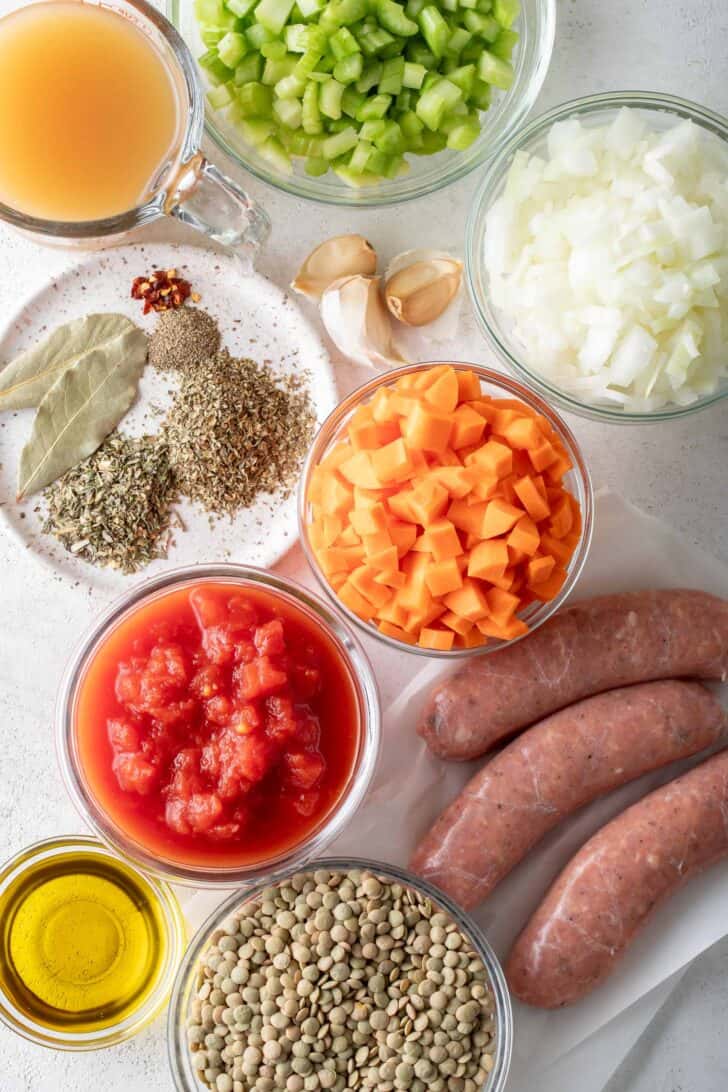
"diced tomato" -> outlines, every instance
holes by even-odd
[[[254,604],[244,597],[245,596],[237,595],[230,598],[227,603],[227,611],[229,619],[233,622],[238,623],[251,632],[255,627],[258,620],[258,612]]]
[[[304,790],[312,788],[318,781],[324,772],[325,766],[324,758],[319,752],[313,751],[306,752],[290,752],[286,754],[285,759],[289,774],[290,783],[296,787]]]
[[[241,679],[241,696],[247,701],[266,696],[286,685],[288,676],[266,656],[260,656],[255,660],[243,667]]]
[[[258,653],[268,656],[282,654],[286,648],[283,625],[281,619],[274,619],[255,629],[254,643]]]
[[[130,720],[122,718],[111,718],[107,724],[107,730],[110,743],[115,752],[125,753],[140,751],[140,732]]]
[[[155,786],[159,778],[159,769],[146,760],[139,752],[117,754],[113,760],[112,767],[118,782],[123,791],[136,793],[143,796],[148,795]]]
[[[209,594],[208,590],[203,586],[192,590],[189,595],[189,601],[198,625],[203,630],[211,626],[218,625],[224,623],[228,616],[228,610],[227,603],[218,596]]]
[[[303,700],[309,700],[319,693],[321,688],[321,674],[318,668],[310,665],[302,664],[294,665],[293,672],[293,679],[296,692],[299,698]]]
[[[212,828],[222,813],[223,807],[221,800],[215,793],[197,793],[192,795],[187,803],[187,819],[192,830],[198,833],[204,833]]]
[[[293,805],[297,812],[302,816],[309,817],[314,814],[319,805],[321,795],[320,792],[314,790],[302,793],[294,800]]]
[[[231,698],[223,696],[215,696],[205,703],[205,713],[208,720],[215,724],[223,725],[229,722],[235,711],[235,707]]]
[[[200,700],[205,700],[216,696],[225,685],[225,675],[221,668],[217,665],[206,663],[198,668],[190,683],[190,692]]]
[[[312,714],[308,714],[299,720],[297,728],[297,739],[299,746],[309,749],[314,750],[318,749],[321,737],[321,726],[318,718]]]

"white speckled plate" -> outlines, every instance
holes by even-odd
[[[224,344],[234,355],[268,363],[277,375],[308,373],[310,396],[320,423],[336,405],[337,397],[331,364],[319,336],[291,298],[260,274],[245,275],[233,258],[202,248],[163,244],[137,244],[92,255],[27,300],[0,340],[0,367],[61,323],[91,312],[122,312],[151,332],[157,316],[142,317],[142,304],[129,298],[133,278],[157,268],[176,268],[202,297],[200,304],[217,319]],[[0,512],[11,529],[36,556],[67,575],[113,591],[167,567],[223,560],[269,567],[281,558],[297,537],[295,498],[266,495],[234,519],[211,520],[208,514],[184,500],[177,509],[185,530],[176,527],[167,557],[130,576],[84,563],[67,552],[51,537],[40,533],[45,504],[39,495],[19,505],[15,500],[17,469],[20,453],[30,431],[34,409],[0,414]],[[175,382],[173,376],[158,374],[149,364],[143,374],[138,401],[122,422],[122,431],[135,435],[158,429],[160,407],[166,407]]]

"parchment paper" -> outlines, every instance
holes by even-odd
[[[548,1013],[514,1003],[515,1028],[512,1073],[508,1087],[516,1092],[543,1085],[549,1071],[559,1076],[554,1088],[591,1092],[602,1087],[610,1072],[605,1066],[585,1067],[577,1047],[651,993],[653,1005],[642,1005],[636,1027],[640,1030],[669,992],[673,975],[728,931],[728,866],[725,862],[691,883],[657,913],[648,930],[637,940],[612,978],[583,1002],[564,1010]],[[365,641],[379,679],[383,681],[384,739],[379,769],[366,802],[345,833],[331,847],[332,853],[372,857],[404,865],[421,835],[480,764],[449,764],[431,756],[415,731],[421,708],[435,680],[446,672],[441,663],[393,653],[371,640]],[[573,597],[652,587],[694,587],[728,597],[728,567],[699,551],[660,522],[606,491],[597,497],[595,534],[590,556]],[[601,825],[650,790],[693,764],[690,760],[645,777],[582,810],[550,835],[508,878],[475,914],[499,956],[505,957],[511,943],[541,899],[551,881],[578,848]],[[610,1028],[618,1056],[612,1055],[613,1069],[637,1038],[629,1033],[629,1018]],[[202,894],[183,900],[195,925],[212,909],[222,896]],[[294,559],[285,569],[306,584],[312,582]],[[716,688],[727,705],[728,686]],[[567,1080],[570,1070],[576,1083]]]

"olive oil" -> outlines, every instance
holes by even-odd
[[[139,1008],[157,984],[168,954],[165,920],[158,898],[145,879],[121,861],[105,854],[73,851],[33,863],[10,883],[0,897],[0,983],[7,998],[28,1018],[46,1028],[67,1033],[96,1032],[120,1023]]]

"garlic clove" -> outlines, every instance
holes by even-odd
[[[327,240],[314,249],[304,262],[291,285],[294,290],[313,299],[319,299],[328,287],[337,279],[355,274],[372,275],[376,273],[377,255],[369,242],[359,234],[350,234],[334,237]]]
[[[385,297],[388,308],[399,321],[409,326],[422,326],[433,322],[445,312],[459,292],[462,280],[462,262],[449,257],[432,257],[412,262],[388,276],[385,287]]]
[[[381,296],[381,277],[355,275],[338,279],[326,289],[321,298],[321,317],[328,334],[341,353],[356,364],[383,369],[406,363],[393,344],[391,319]]]

